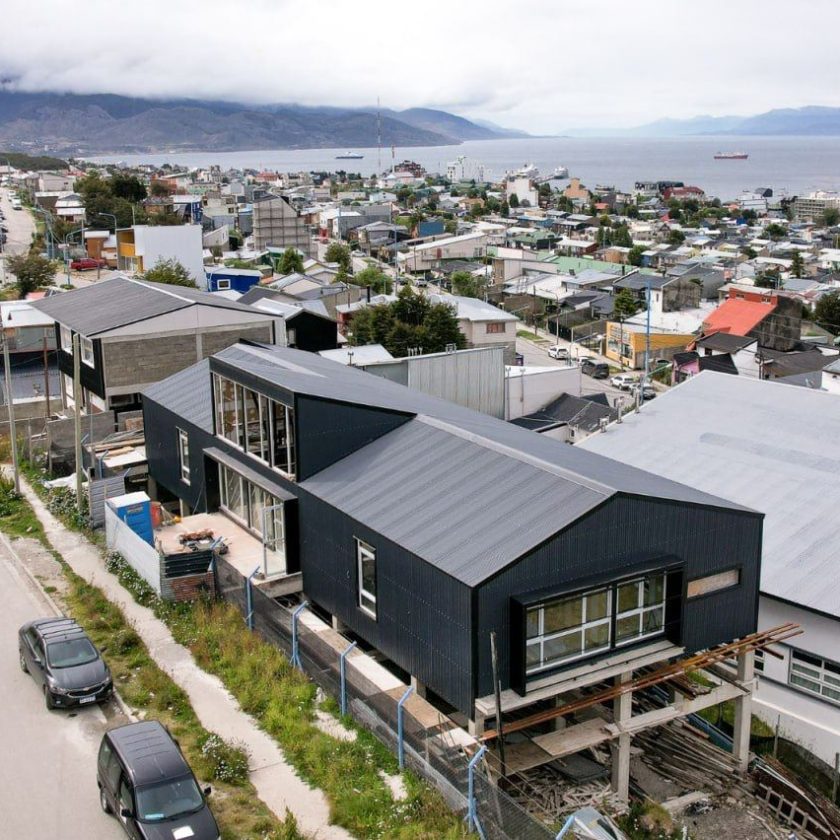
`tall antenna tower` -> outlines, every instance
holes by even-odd
[[[377,141],[378,145],[377,168],[377,178],[381,175],[382,170],[381,163],[381,147],[382,143],[381,134],[381,123],[380,102],[380,98],[377,96]]]

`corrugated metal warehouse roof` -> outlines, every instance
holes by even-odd
[[[726,497],[765,513],[761,592],[831,615],[840,616],[840,567],[837,560],[836,539],[840,509],[840,397],[812,389],[704,371],[646,406],[640,414],[627,416],[621,425],[612,425],[607,433],[589,438],[576,448],[616,458],[639,468],[654,471],[673,480],[691,482],[695,488]]]

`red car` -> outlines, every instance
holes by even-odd
[[[108,267],[106,260],[99,260],[92,258],[84,258],[73,260],[70,264],[71,270],[82,271]]]

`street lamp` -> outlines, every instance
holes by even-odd
[[[52,226],[52,214],[46,210],[33,205],[32,210],[43,215],[44,219],[46,236],[47,252],[48,259],[54,259],[55,243],[55,235]]]
[[[69,288],[70,284],[70,270],[69,247],[69,238],[80,232],[84,232],[85,229],[83,225],[82,227],[78,228],[67,233],[64,238],[66,273],[66,284]]]

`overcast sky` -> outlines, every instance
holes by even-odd
[[[840,106],[837,39],[840,26],[840,4],[835,0],[706,0],[702,3],[685,0],[455,0],[354,0],[97,0],[3,0],[0,21],[0,75],[22,89],[113,93],[151,97],[183,96],[253,102],[295,102],[308,105],[369,106],[380,96],[384,108],[435,107],[535,132],[554,133],[570,127],[631,126],[663,117],[760,113],[771,108],[814,104]]]

